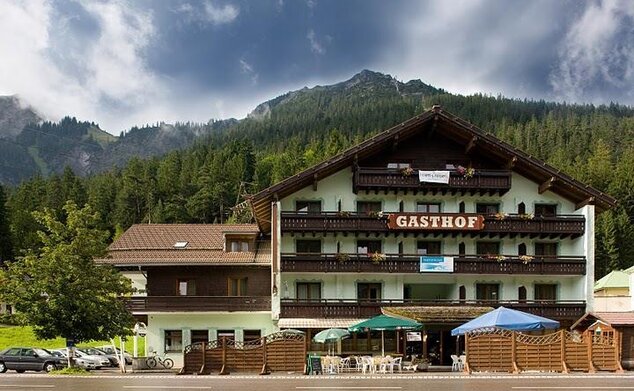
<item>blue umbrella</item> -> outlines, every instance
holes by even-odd
[[[500,307],[490,312],[482,315],[452,330],[452,336],[461,335],[473,330],[483,328],[492,328],[494,327],[518,331],[529,331],[545,329],[556,329],[560,327],[559,322],[535,315],[503,307]]]

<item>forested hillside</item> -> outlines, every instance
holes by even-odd
[[[479,95],[467,96],[452,95],[418,81],[402,83],[386,75],[365,71],[343,83],[292,92],[260,105],[247,119],[216,124],[207,136],[192,139],[193,147],[144,160],[135,157],[123,167],[83,178],[69,169],[45,179],[36,177],[14,188],[5,189],[8,195],[6,225],[10,226],[13,254],[20,254],[35,246],[37,225],[31,216],[32,211],[48,207],[59,211],[66,200],[71,199],[80,204],[88,203],[101,212],[101,226],[116,235],[134,223],[143,222],[161,223],[218,222],[234,219],[230,208],[243,200],[244,194],[253,193],[337,153],[377,132],[410,118],[436,104],[575,177],[619,199],[619,208],[601,214],[597,221],[596,269],[598,278],[613,269],[634,265],[634,171],[634,109],[615,104],[609,106],[573,105],[540,101],[525,101]]]

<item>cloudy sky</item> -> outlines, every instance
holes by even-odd
[[[96,122],[114,135],[136,124],[183,120],[202,121],[231,117],[242,118],[258,104],[290,90],[343,81],[363,69],[382,71],[403,81],[417,79],[452,92],[466,94],[480,92],[510,96],[597,103],[614,101],[634,105],[634,0],[595,1],[451,0],[434,1],[322,0],[212,0],[155,1],[5,0],[0,1],[0,95],[17,94],[53,121],[68,114]]]

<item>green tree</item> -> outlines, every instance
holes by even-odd
[[[38,232],[42,245],[39,251],[9,263],[7,268],[0,271],[0,300],[12,303],[17,311],[17,319],[20,323],[32,326],[37,337],[43,339],[62,337],[80,342],[108,339],[128,333],[134,321],[120,297],[132,293],[131,283],[111,266],[94,264],[93,258],[104,257],[108,233],[95,228],[99,221],[98,214],[93,212],[89,206],[80,209],[70,200],[64,207],[64,221],[58,219],[50,209],[33,214],[45,229]]]
[[[11,235],[9,223],[10,219],[9,214],[7,208],[7,204],[6,195],[4,189],[2,185],[0,185],[0,267],[5,262],[13,259],[13,248]]]

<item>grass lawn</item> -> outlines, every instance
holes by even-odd
[[[10,347],[16,346],[35,347],[50,348],[52,349],[65,347],[65,341],[62,337],[50,340],[41,340],[37,339],[32,331],[31,327],[13,326],[0,326],[0,350]],[[92,342],[78,344],[81,346],[90,346],[95,347],[110,344],[110,341],[90,341]],[[126,351],[133,354],[133,338],[130,337],[125,343]],[[144,338],[138,338],[139,354],[143,355],[144,347]],[[115,341],[118,347],[119,342],[118,337]]]

